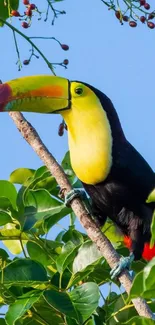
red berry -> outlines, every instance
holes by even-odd
[[[69,46],[65,44],[61,44],[61,48],[66,51],[69,50]]]
[[[145,0],[140,0],[140,6],[144,6],[146,2]]]
[[[117,19],[120,19],[120,11],[115,11],[115,15]]]
[[[128,16],[123,16],[123,21],[128,22],[129,18]]]
[[[31,62],[28,60],[24,60],[23,63],[25,65],[27,65]]]
[[[12,10],[11,13],[11,15],[15,17],[19,17],[20,15],[18,11],[16,10]]]
[[[69,64],[69,60],[68,59],[64,59],[63,63],[64,65],[68,65]]]
[[[29,0],[23,0],[23,4],[25,5],[29,5]]]
[[[134,21],[130,21],[129,23],[130,27],[136,27],[137,25],[138,24]]]
[[[154,19],[155,15],[154,13],[150,13],[148,17],[149,20]]]
[[[29,27],[28,23],[24,21],[23,23],[22,21],[22,27],[24,28],[28,28]]]
[[[141,22],[144,23],[145,23],[146,19],[145,16],[141,16],[140,19]]]
[[[60,123],[58,130],[58,134],[59,136],[63,136],[64,132],[64,123]]]
[[[30,10],[34,10],[36,7],[36,5],[34,4],[30,4],[29,7]]]
[[[28,8],[25,13],[27,16],[31,17],[32,15],[32,10],[29,9],[31,8]]]
[[[147,3],[145,3],[144,6],[145,9],[148,10],[150,9],[150,5]]]
[[[147,25],[150,29],[154,29],[155,28],[155,24],[152,22],[148,22]]]

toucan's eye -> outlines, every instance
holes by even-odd
[[[77,95],[81,95],[83,92],[83,88],[79,87],[77,87],[76,89],[75,87],[75,92]]]

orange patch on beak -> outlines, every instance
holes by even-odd
[[[63,88],[61,86],[55,85],[57,86],[52,85],[50,86],[45,86],[41,88],[34,90],[30,91],[31,96],[38,97],[51,97],[62,98],[64,95]]]

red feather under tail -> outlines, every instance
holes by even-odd
[[[150,261],[154,256],[155,258],[155,245],[151,248],[149,243],[145,243],[144,248],[142,255],[142,256],[145,260]],[[130,250],[131,248],[132,242],[130,237],[126,236],[124,236],[124,243],[126,247]]]

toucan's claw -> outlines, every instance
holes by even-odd
[[[129,269],[131,264],[134,259],[134,254],[132,253],[127,257],[121,257],[120,261],[119,262],[110,272],[111,278],[113,279],[118,276],[119,276],[122,271],[127,268],[128,269]]]
[[[75,198],[79,198],[79,197],[83,199],[86,199],[86,193],[84,191],[76,190],[78,189],[73,189],[65,195],[65,204],[68,208],[70,205],[71,201]]]

